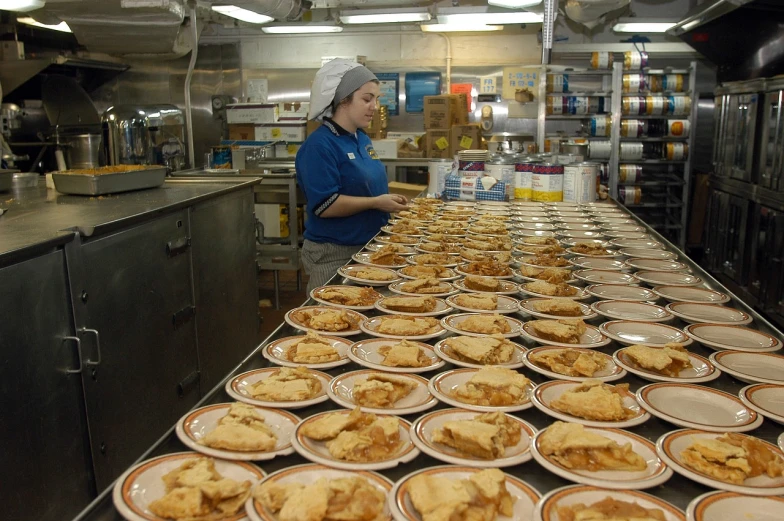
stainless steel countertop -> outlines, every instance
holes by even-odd
[[[225,383],[240,373],[271,365],[261,354],[262,347],[275,339],[303,334],[284,322],[266,339],[234,370],[199,403],[196,407],[234,401],[224,390]],[[712,489],[674,473],[673,477],[664,484],[644,491],[661,498],[684,510],[692,499]],[[557,476],[532,460],[521,465],[502,469],[526,481],[544,495],[553,489],[574,483]],[[79,521],[118,520],[123,519],[113,506],[110,488],[106,490],[75,519]],[[379,473],[395,481],[410,473],[425,467],[445,464],[422,453],[411,462]],[[655,442],[662,434],[681,428],[652,416],[648,421],[641,425],[626,429]],[[177,439],[173,427],[146,453],[140,457],[139,461],[164,454],[189,450]],[[646,225],[648,233],[680,255],[679,260],[688,264],[694,274],[700,276],[708,287],[732,294],[659,234]],[[295,454],[257,463],[260,467],[269,473],[298,464],[308,463],[307,459]],[[556,420],[534,408],[512,414],[532,423],[537,429],[543,429]],[[766,418],[760,427],[749,433],[774,444],[783,427]],[[723,373],[718,379],[705,385],[736,395],[746,384]],[[735,299],[727,305],[743,309],[756,319],[750,326],[763,330],[782,338],[782,334],[742,302]],[[327,401],[317,405],[291,411],[302,419],[323,411],[340,409],[333,401]],[[649,382],[629,373],[626,377],[613,383],[628,383],[632,392]],[[324,371],[333,376],[363,368],[353,362],[341,367]],[[695,343],[687,347],[691,352],[706,357],[714,351]],[[520,370],[535,383],[541,383],[549,379],[526,368]],[[610,355],[621,346],[614,342],[597,350]],[[450,363],[438,370],[421,375],[427,379],[452,367]],[[329,283],[344,284],[349,282],[336,275]],[[413,421],[427,412],[403,416],[406,420]],[[518,336],[515,341],[530,347],[536,345]],[[681,328],[687,324],[676,319],[668,324]],[[350,337],[353,342],[371,337],[363,334]],[[587,322],[597,325],[606,320],[600,317]],[[364,311],[367,316],[376,316],[378,312]],[[441,403],[432,410],[450,407]],[[310,299],[305,303],[312,304],[316,303]]]
[[[0,218],[0,257],[34,254],[34,250],[68,242],[73,239],[75,231],[84,236],[99,235],[157,215],[192,205],[202,200],[258,184],[257,178],[194,180],[168,179],[162,187],[97,197],[65,195],[46,188],[43,176],[38,186],[0,193],[0,208],[8,209]]]

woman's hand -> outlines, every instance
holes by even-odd
[[[384,194],[373,198],[373,209],[388,213],[392,213],[404,210],[407,208],[408,201],[406,197],[398,194]]]

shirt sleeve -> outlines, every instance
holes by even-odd
[[[341,177],[334,152],[319,143],[308,147],[301,153],[297,154],[296,161],[297,174],[299,178],[299,183],[307,198],[307,209],[318,217],[331,206],[337,199],[342,186]]]

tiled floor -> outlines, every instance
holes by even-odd
[[[296,271],[279,271],[280,299],[280,310],[275,310],[274,305],[274,280],[272,271],[261,271],[258,278],[259,286],[259,295],[260,301],[267,299],[271,307],[260,307],[260,312],[263,319],[259,331],[259,342],[265,338],[283,322],[285,313],[290,310],[301,305],[307,298],[305,287],[308,279],[306,274],[302,271],[301,289],[297,292]]]

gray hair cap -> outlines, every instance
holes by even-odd
[[[333,106],[337,106],[341,101],[349,96],[369,81],[377,80],[377,78],[370,70],[363,66],[358,66],[347,71],[342,77],[336,90],[333,102]]]

